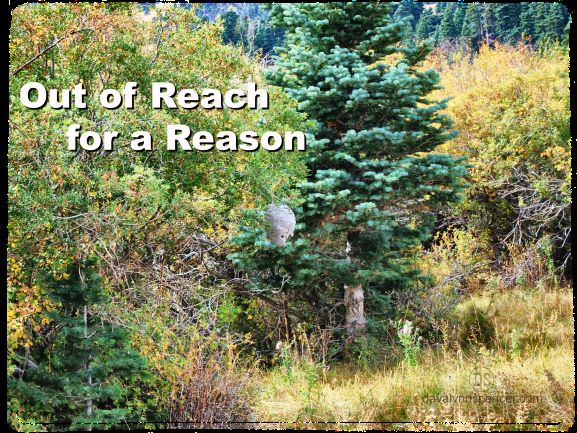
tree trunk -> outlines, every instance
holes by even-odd
[[[285,334],[287,345],[289,345],[292,339],[292,334],[290,318],[288,312],[288,298],[287,293],[283,294],[283,307],[284,311],[285,329]]]
[[[354,337],[363,333],[365,328],[366,322],[364,314],[364,295],[362,285],[344,285],[344,292],[345,318],[345,328],[349,337]]]
[[[346,285],[345,283],[344,289],[345,321],[345,328],[349,339],[353,339],[355,337],[363,334],[365,329],[366,323],[364,312],[364,297],[363,288],[361,284]],[[347,261],[351,262],[352,241],[356,237],[356,233],[352,232],[347,235],[346,257]]]
[[[88,312],[87,307],[85,304],[83,313],[84,323],[84,337],[89,339],[88,332]],[[93,402],[89,395],[86,406],[86,416],[91,417],[93,413]],[[88,378],[88,384],[90,388],[92,387],[92,377],[89,373]],[[87,372],[90,368],[90,356],[86,367]],[[88,430],[91,430],[91,426],[88,426]],[[91,390],[89,391],[91,394]]]

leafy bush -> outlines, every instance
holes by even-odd
[[[103,289],[110,301],[94,308],[94,315],[119,330],[126,330],[126,342],[148,359],[147,370],[152,374],[148,382],[131,384],[135,397],[126,404],[147,419],[171,412],[179,421],[200,403],[207,414],[200,421],[223,419],[247,413],[238,396],[241,383],[216,368],[228,352],[228,343],[215,344],[212,335],[230,336],[236,342],[250,339],[241,333],[234,334],[236,289],[238,281],[227,258],[229,228],[239,222],[238,207],[264,207],[273,194],[288,195],[294,183],[303,176],[304,168],[298,152],[257,152],[233,154],[222,152],[167,152],[164,140],[166,124],[187,124],[194,130],[245,130],[249,124],[256,132],[300,130],[304,120],[287,96],[277,88],[268,88],[274,102],[268,110],[155,110],[150,107],[150,83],[169,81],[179,88],[194,86],[227,90],[244,81],[259,82],[260,67],[238,48],[221,44],[221,24],[199,20],[193,8],[163,7],[155,19],[143,16],[136,5],[78,4],[21,5],[13,11],[10,41],[10,126],[8,204],[10,209],[8,257],[8,372],[21,370],[26,360],[39,365],[50,361],[53,349],[45,335],[53,331],[49,311],[71,314],[47,296],[48,288],[37,276],[48,273],[56,279],[66,279],[70,263],[97,256]],[[34,80],[48,88],[67,89],[82,81],[87,91],[87,110],[25,109],[19,101],[20,87]],[[94,131],[115,130],[120,133],[113,152],[71,152],[66,149],[65,131],[72,121]],[[105,88],[122,88],[127,81],[138,81],[139,92],[135,109],[105,110],[96,101],[97,94]],[[130,134],[137,130],[150,131],[154,138],[154,152],[127,151]],[[216,395],[205,403],[202,396],[183,406],[165,397],[174,389],[191,399],[198,381],[201,392]],[[21,419],[34,418],[34,407],[18,404],[13,381],[7,393]],[[203,364],[198,366],[188,351],[192,342],[201,348]],[[47,404],[46,421],[57,415]],[[11,417],[13,426],[21,422]]]
[[[471,57],[464,55],[450,64],[436,58],[436,64],[441,70],[443,90],[438,90],[439,96],[454,96],[447,110],[455,119],[455,126],[460,132],[459,136],[447,144],[440,146],[440,150],[455,155],[467,155],[471,164],[471,187],[460,210],[469,227],[489,235],[490,241],[502,252],[506,250],[506,243],[513,243],[525,247],[547,236],[552,242],[555,265],[568,273],[571,267],[571,218],[571,164],[569,78],[568,72],[569,58],[567,49],[554,44],[539,52],[521,44],[515,47],[497,44],[494,48],[482,47],[478,54]]]

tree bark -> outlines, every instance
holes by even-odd
[[[88,336],[88,312],[87,307],[85,304],[83,313],[84,323],[84,336],[87,340]],[[91,397],[89,396],[87,401],[86,408],[86,416],[91,417],[93,413],[93,402]],[[92,385],[92,377],[89,373],[88,378],[88,384],[90,388]],[[86,366],[86,370],[90,370],[90,356],[88,362]],[[91,430],[91,427],[88,428]]]
[[[356,284],[350,285],[344,284],[344,291],[345,319],[345,327],[349,340],[364,333],[366,322],[364,311],[364,294],[362,284]],[[353,240],[356,236],[356,233],[349,233],[347,236],[346,257],[346,261],[352,262],[352,244]]]
[[[363,333],[366,325],[366,322],[364,314],[364,298],[363,287],[360,285],[344,285],[344,292],[345,318],[345,328],[349,337],[354,337]]]
[[[283,294],[283,301],[285,326],[285,334],[287,345],[291,343],[292,337],[291,325],[290,318],[288,312],[289,311],[288,306],[288,297],[285,292],[285,294]]]

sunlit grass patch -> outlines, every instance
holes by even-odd
[[[516,292],[499,294],[492,299],[483,296],[469,299],[457,309],[458,325],[471,318],[462,311],[476,308],[489,311],[486,325],[492,327],[491,344],[464,347],[447,344],[436,350],[422,349],[415,367],[403,362],[371,370],[361,370],[350,365],[339,365],[327,370],[308,359],[295,358],[288,373],[285,367],[263,373],[253,388],[254,409],[257,419],[279,422],[286,421],[302,422],[297,428],[334,428],[336,424],[321,424],[325,422],[352,422],[338,425],[343,429],[365,429],[376,426],[358,423],[370,421],[385,423],[396,421],[416,422],[393,425],[395,429],[482,430],[488,426],[473,424],[478,422],[501,423],[561,423],[542,427],[551,430],[562,430],[572,424],[574,411],[574,360],[572,340],[571,292],[555,291]],[[526,340],[516,352],[512,349],[510,333],[516,329]],[[531,429],[536,427],[528,424],[503,425],[499,429],[516,430]],[[488,375],[480,383],[474,382],[479,373]]]

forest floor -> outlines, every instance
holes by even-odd
[[[328,369],[301,357],[268,371],[262,371],[252,390],[253,406],[257,420],[276,422],[291,420],[297,423],[292,428],[319,428],[353,430],[379,429],[420,430],[533,430],[564,431],[574,422],[575,411],[574,400],[575,387],[574,366],[574,331],[571,288],[554,290],[516,290],[492,295],[471,296],[457,307],[458,327],[474,332],[470,325],[472,311],[484,311],[488,322],[483,325],[485,330],[490,329],[490,344],[467,348],[457,341],[448,341],[436,348],[421,349],[415,366],[399,361],[373,369],[341,365]],[[491,425],[474,423],[502,423]]]

